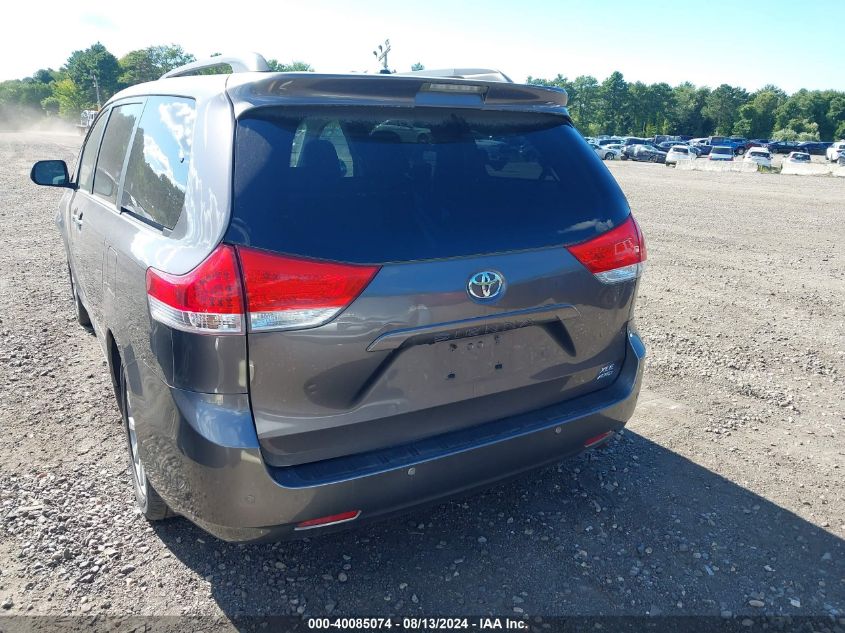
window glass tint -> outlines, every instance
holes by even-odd
[[[81,155],[78,180],[79,189],[90,192],[93,184],[94,168],[96,163],[97,153],[108,116],[108,114],[102,114],[89,134]]]
[[[142,105],[138,103],[118,106],[113,108],[104,134],[97,162],[94,180],[93,193],[115,203],[123,166],[131,135],[138,117],[141,113]]]
[[[404,111],[400,120],[388,109],[339,108],[304,112],[287,109],[262,110],[238,122],[236,138],[233,218],[226,240],[270,250],[330,260],[377,263],[418,260],[537,248],[583,241],[625,220],[629,210],[618,186],[592,150],[569,123],[550,115],[418,108]]]
[[[121,205],[130,212],[164,227],[173,228],[180,217],[183,208],[190,161],[195,113],[194,100],[175,97],[149,97],[133,141],[128,163]]]

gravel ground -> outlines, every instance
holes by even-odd
[[[608,165],[623,187],[648,239],[649,262],[638,305],[638,324],[649,346],[645,385],[638,409],[627,430],[607,446],[477,495],[353,531],[297,542],[255,546],[228,545],[179,518],[151,527],[134,511],[119,416],[96,339],[73,322],[64,253],[52,220],[59,193],[31,185],[27,174],[34,159],[53,157],[75,160],[78,136],[0,133],[0,530],[0,602],[6,614],[201,614],[226,619],[243,614],[426,615],[488,614],[536,616],[575,614],[845,615],[845,496],[842,485],[845,449],[840,439],[845,389],[845,181],[832,178],[678,171],[658,165],[615,162]]]

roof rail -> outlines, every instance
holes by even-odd
[[[451,68],[447,69],[437,69],[406,72],[396,74],[402,76],[413,76],[439,78],[451,78],[486,81],[513,83],[511,79],[501,71],[495,69],[477,68]]]
[[[230,65],[234,73],[245,72],[266,72],[270,70],[266,60],[263,56],[257,53],[248,53],[244,55],[234,56],[216,56],[205,59],[192,62],[178,67],[162,75],[162,79],[182,76],[190,74],[203,69],[211,68],[223,65]]]

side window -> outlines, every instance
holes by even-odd
[[[108,113],[104,113],[100,117],[89,134],[81,155],[77,182],[80,190],[86,191],[90,193],[93,183],[94,169],[98,150],[108,116]]]
[[[171,230],[176,224],[183,210],[190,161],[195,115],[194,100],[177,97],[150,97],[147,101],[134,138],[128,162],[121,205],[130,212]]]
[[[93,189],[93,194],[115,203],[124,162],[132,133],[142,108],[142,104],[136,103],[117,106],[113,108],[104,134],[95,171]]]

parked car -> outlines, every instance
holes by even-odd
[[[793,151],[796,151],[798,146],[798,142],[792,141],[780,141],[776,140],[770,142],[768,145],[768,149],[774,154],[788,154]]]
[[[382,123],[373,130],[373,134],[381,132],[391,132],[397,134],[403,142],[408,142],[429,143],[432,131],[424,127],[416,126],[410,121],[398,119],[392,119]]]
[[[707,138],[694,138],[689,141],[689,145],[697,150],[699,156],[708,156],[712,148]]]
[[[772,158],[771,154],[767,148],[757,146],[753,146],[747,151],[743,160],[744,163],[754,163],[759,166],[770,167],[772,166],[771,158]]]
[[[630,159],[638,161],[661,163],[665,162],[666,157],[666,153],[651,145],[641,144],[627,146],[625,150],[625,155]]]
[[[594,143],[589,143],[590,146],[599,157],[603,160],[610,160],[619,159],[621,155],[621,151],[614,149],[607,145],[602,147]]]
[[[665,159],[665,163],[667,166],[672,165],[676,165],[680,161],[688,161],[697,159],[697,155],[689,146],[678,144],[671,147],[667,153]]]
[[[742,137],[733,136],[727,139],[727,144],[731,146],[734,150],[735,155],[743,155],[747,151],[748,147],[748,140]]]
[[[688,147],[686,144],[675,141],[667,141],[656,144],[656,148],[662,151],[669,152],[672,147],[676,146],[681,145]]]
[[[799,142],[795,150],[813,155],[818,155],[822,156],[825,155],[826,151],[832,144],[821,142],[811,141]]]
[[[770,141],[767,139],[752,139],[747,142],[747,146],[750,150],[751,147],[767,147]]]
[[[800,164],[808,164],[811,162],[811,158],[810,154],[805,152],[793,151],[783,160],[786,162]]]
[[[833,162],[837,161],[845,152],[845,141],[833,142],[830,147],[826,151],[825,156],[828,161]]]
[[[713,146],[709,155],[709,160],[716,161],[732,161],[734,157],[734,149],[730,146]]]
[[[477,488],[602,444],[631,417],[640,390],[645,348],[632,322],[638,284],[646,254],[643,236],[615,179],[598,162],[568,117],[566,93],[538,86],[454,77],[461,69],[423,76],[271,73],[263,57],[217,57],[181,66],[154,82],[135,85],[113,95],[96,118],[72,171],[62,160],[38,161],[30,173],[35,184],[63,188],[56,220],[66,253],[76,321],[93,329],[102,349],[122,417],[137,508],[150,522],[181,514],[221,539],[244,541],[302,536],[387,515]],[[520,149],[499,170],[476,142],[484,138]],[[387,130],[397,109],[413,128],[430,130],[430,140]],[[466,94],[481,91],[502,110],[468,106]],[[230,75],[195,75],[223,63],[233,66]]]
[[[623,137],[622,144],[626,146],[629,146],[641,144],[650,144],[652,140],[638,137]]]

